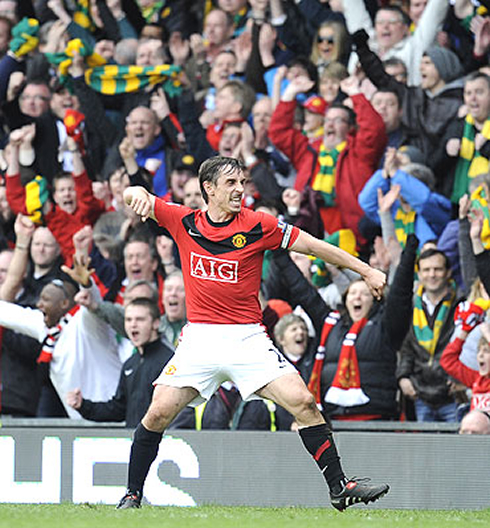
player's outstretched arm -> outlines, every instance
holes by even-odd
[[[155,200],[155,196],[142,187],[138,186],[132,186],[134,187],[129,187],[124,190],[123,197],[125,202],[136,214],[140,216],[143,222],[150,218],[155,219],[154,212]]]
[[[382,297],[384,288],[386,284],[386,277],[384,273],[372,267],[343,250],[324,241],[314,237],[304,231],[300,230],[300,233],[297,239],[290,248],[290,250],[309,255],[313,255],[331,264],[351,269],[361,275],[370,289],[375,298],[379,299]]]

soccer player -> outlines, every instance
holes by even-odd
[[[164,202],[140,187],[128,187],[124,193],[125,202],[144,220],[151,218],[168,230],[179,246],[187,300],[188,325],[184,328],[180,343],[175,354],[156,381],[153,399],[147,413],[135,430],[129,464],[127,493],[120,501],[118,508],[140,507],[144,482],[152,462],[156,457],[163,432],[180,410],[187,405],[195,406],[209,398],[226,379],[235,382],[244,400],[262,397],[274,401],[292,414],[299,426],[299,434],[306,448],[316,461],[329,486],[332,505],[340,511],[359,502],[367,503],[376,500],[388,492],[389,485],[374,486],[356,479],[347,479],[343,472],[330,427],[316,406],[315,400],[296,370],[275,347],[261,325],[262,316],[258,296],[264,250],[283,248],[318,257],[333,264],[349,268],[361,274],[375,297],[380,298],[385,285],[384,274],[343,251],[269,215],[241,208],[246,178],[244,166],[235,158],[213,157],[202,163],[199,172],[201,191],[208,208],[206,212]]]

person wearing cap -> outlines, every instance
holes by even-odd
[[[438,168],[438,159],[435,155],[439,149],[441,141],[447,130],[449,125],[456,117],[463,101],[463,69],[457,56],[448,49],[432,46],[425,53],[420,64],[421,86],[408,86],[398,81],[386,72],[381,60],[367,45],[367,33],[362,29],[352,36],[363,70],[374,85],[380,90],[393,90],[398,94],[402,109],[401,124],[406,128],[408,137],[406,143],[418,147],[427,158],[429,166],[435,171],[436,181],[436,191],[448,195],[444,188],[444,180],[446,173]]]
[[[184,187],[186,182],[192,177],[197,175],[197,168],[194,156],[185,152],[175,151],[171,157],[171,167],[169,175],[169,190],[163,197],[164,201],[182,204],[184,197]]]
[[[324,127],[323,126],[325,114],[327,107],[326,101],[321,97],[317,95],[312,95],[303,103],[304,113],[304,120],[302,128],[304,135],[308,138],[310,142],[313,142],[323,135],[324,131]]]

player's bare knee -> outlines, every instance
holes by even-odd
[[[312,417],[317,415],[319,412],[316,403],[315,399],[311,393],[307,390],[301,392],[297,399],[297,403],[296,407],[297,411],[296,416],[298,418],[303,417],[306,419],[310,416]]]

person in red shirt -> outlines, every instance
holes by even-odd
[[[74,250],[72,238],[84,225],[94,225],[98,218],[105,210],[104,202],[95,198],[92,189],[92,184],[86,172],[81,153],[75,141],[71,137],[67,137],[67,143],[73,156],[73,174],[63,172],[53,177],[53,189],[52,200],[48,199],[42,207],[43,220],[58,242],[64,262],[67,266],[71,266]],[[11,132],[9,143],[11,151],[7,172],[6,183],[7,199],[11,208],[14,213],[27,214],[26,189],[22,184],[20,175],[19,152],[21,145],[27,136],[32,133],[31,124]]]
[[[462,322],[461,328],[456,336],[445,348],[440,360],[441,367],[450,375],[468,387],[472,389],[472,394],[470,410],[490,411],[490,326],[486,323],[481,324],[481,337],[478,345],[477,360],[479,369],[476,371],[466,366],[459,358],[464,343],[470,331],[484,319],[485,311],[475,303],[463,302],[457,307],[455,319],[459,318]]]
[[[156,457],[163,432],[180,410],[187,405],[195,406],[210,398],[224,381],[234,381],[245,401],[260,397],[272,400],[292,414],[298,424],[300,436],[306,448],[315,459],[329,486],[332,505],[340,511],[356,503],[374,501],[388,492],[389,486],[385,484],[376,486],[357,479],[347,479],[343,472],[330,427],[316,406],[315,400],[295,368],[274,345],[262,325],[259,291],[264,250],[282,248],[316,256],[334,264],[349,268],[361,274],[375,297],[381,297],[385,284],[384,274],[343,251],[265,213],[255,212],[242,207],[246,172],[245,166],[237,159],[217,156],[207,160],[200,166],[199,177],[202,193],[208,207],[206,212],[164,202],[140,187],[129,187],[124,194],[125,201],[144,221],[150,217],[166,228],[179,246],[186,293],[188,324],[183,330],[175,355],[155,382],[154,396],[148,411],[135,431],[130,457],[127,492],[118,505],[122,509],[140,507],[143,485],[151,464]]]
[[[349,77],[341,82],[342,91],[350,97],[343,104],[331,103],[325,113],[323,136],[312,142],[294,127],[294,116],[297,105],[296,98],[300,93],[307,93],[312,87],[312,81],[304,76],[299,76],[292,81],[283,93],[281,99],[272,116],[269,131],[269,136],[272,143],[289,158],[297,173],[294,189],[303,193],[313,191],[320,193],[322,205],[319,209],[326,233],[332,233],[342,228],[351,228],[359,239],[360,232],[358,224],[364,214],[358,202],[358,196],[365,184],[375,171],[383,154],[387,140],[384,121],[361,92],[359,81],[354,77]]]

